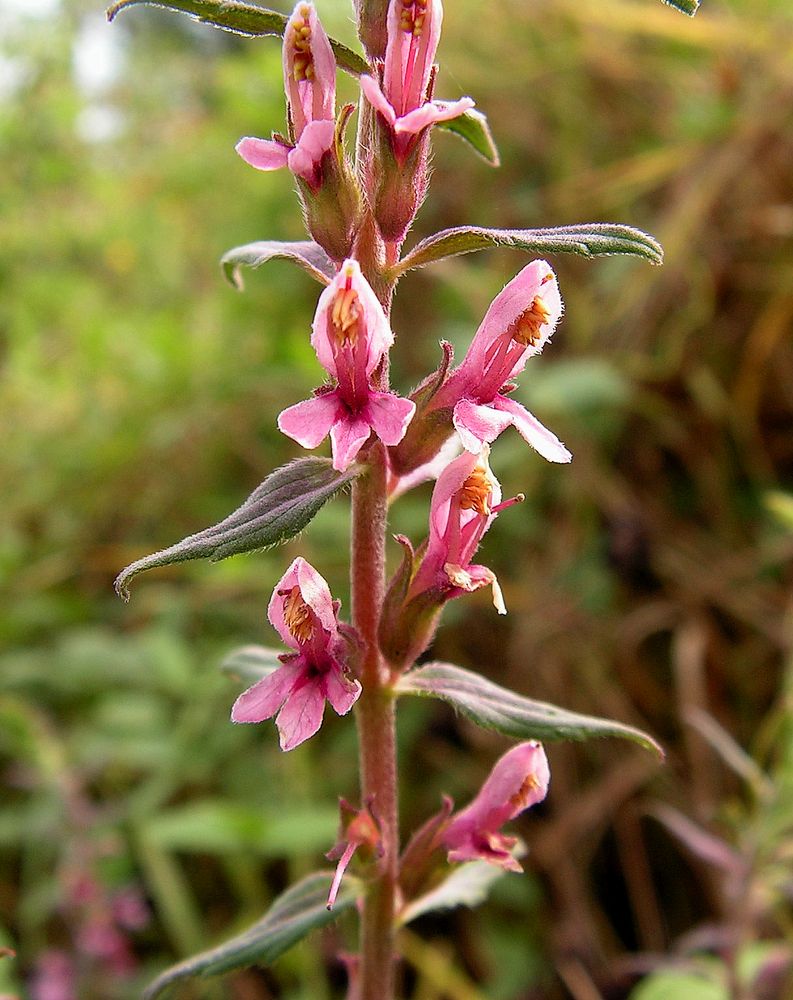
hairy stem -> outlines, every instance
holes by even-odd
[[[360,968],[360,1000],[392,1000],[394,993],[394,908],[399,844],[398,831],[395,720],[395,704],[389,689],[388,673],[380,655],[377,634],[385,583],[386,480],[384,449],[378,444],[370,449],[370,472],[354,483],[352,501],[352,610],[353,622],[363,640],[364,654],[361,671],[362,693],[356,707],[359,741],[362,801],[368,804],[380,827],[384,851],[377,878],[366,896],[361,917]]]

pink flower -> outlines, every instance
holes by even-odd
[[[339,604],[333,601],[327,582],[306,560],[299,556],[291,565],[274,590],[268,609],[268,618],[286,645],[296,652],[281,655],[282,666],[241,694],[232,708],[231,720],[238,723],[260,722],[278,713],[276,720],[282,750],[291,750],[315,734],[321,726],[326,700],[340,716],[349,712],[361,692],[360,682],[351,678],[346,670],[347,640],[340,632],[337,615]]]
[[[512,871],[522,871],[522,866],[511,854],[518,838],[505,836],[499,832],[502,825],[545,798],[550,780],[549,766],[543,747],[539,742],[531,741],[514,747],[498,760],[474,801],[452,817],[443,834],[443,843],[448,849],[448,860],[454,862],[483,860]]]
[[[475,105],[472,99],[465,97],[455,102],[432,101],[429,92],[435,55],[439,40],[443,13],[441,0],[391,0],[388,11],[386,52],[381,84],[373,76],[363,75],[360,81],[363,92],[369,102],[385,119],[394,131],[396,154],[404,159],[413,137],[434,123],[458,117]]]
[[[312,399],[290,406],[279,415],[278,424],[280,430],[306,448],[315,448],[330,432],[334,467],[342,472],[352,463],[373,430],[385,445],[396,445],[402,438],[415,411],[415,403],[390,393],[377,391],[371,385],[371,377],[393,342],[393,336],[383,309],[356,262],[352,259],[344,261],[338,274],[321,295],[313,324],[312,343],[320,362],[336,382],[335,388],[322,388]]]
[[[315,190],[321,183],[320,165],[323,157],[333,146],[335,130],[335,82],[336,62],[327,36],[311,3],[300,0],[287,23],[283,45],[283,61],[285,88],[290,117],[292,144],[277,137],[271,140],[249,137],[243,138],[236,146],[237,153],[249,164],[260,170],[273,170],[288,166],[291,171],[302,178]]]
[[[429,535],[425,554],[408,591],[407,601],[427,591],[436,591],[442,601],[488,586],[493,588],[493,602],[499,614],[506,614],[506,609],[496,575],[485,566],[473,565],[471,561],[485,532],[501,510],[523,500],[522,495],[501,503],[501,487],[488,465],[488,449],[486,445],[478,455],[466,451],[450,463],[438,479],[431,498]]]
[[[518,402],[505,395],[512,387],[509,382],[522,371],[529,358],[539,353],[552,334],[561,316],[563,307],[554,273],[545,261],[536,260],[525,267],[494,299],[476,333],[465,358],[433,400],[432,408],[453,408],[453,422],[466,449],[477,454],[484,443],[492,443],[508,425],[514,425],[527,442],[549,461],[567,463],[573,457],[560,441]]]

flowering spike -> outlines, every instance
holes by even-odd
[[[393,335],[382,307],[360,270],[357,261],[351,259],[344,262],[338,274],[320,297],[313,325],[312,342],[320,362],[336,382],[335,388],[322,391],[312,399],[290,407],[279,415],[278,425],[283,432],[305,447],[314,448],[330,433],[334,467],[341,471],[350,465],[373,431],[387,445],[395,445],[401,440],[415,411],[415,403],[391,393],[378,391],[372,385],[373,374],[393,343]]]
[[[499,759],[473,802],[452,817],[443,834],[443,843],[447,848],[449,861],[456,862],[483,860],[511,871],[521,871],[522,867],[511,852],[516,843],[516,838],[503,835],[500,831],[502,825],[545,798],[550,778],[548,763],[543,747],[539,742],[531,741],[514,747]]]
[[[260,722],[278,713],[276,720],[282,750],[290,750],[314,735],[321,726],[325,702],[329,701],[339,715],[347,714],[360,694],[362,686],[348,674],[349,642],[337,619],[338,603],[333,601],[327,582],[305,559],[297,557],[277,585],[268,606],[268,618],[283,640],[294,652],[280,656],[283,665],[239,695],[233,707],[231,717],[234,722],[245,723]]]

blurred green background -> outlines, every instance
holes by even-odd
[[[504,163],[494,172],[451,135],[436,135],[433,186],[411,240],[460,222],[515,227],[616,220],[648,229],[666,246],[663,269],[628,259],[554,258],[567,311],[551,345],[525,372],[519,395],[574,451],[571,467],[548,466],[509,431],[493,450],[493,466],[508,492],[525,491],[529,502],[499,518],[482,551],[502,582],[510,615],[499,619],[484,592],[451,606],[434,652],[534,697],[647,727],[670,754],[662,769],[640,750],[613,742],[549,747],[553,778],[549,801],[514,825],[531,846],[526,875],[502,879],[485,908],[422,919],[405,938],[404,994],[425,1000],[753,999],[790,997],[793,870],[793,677],[791,600],[793,528],[793,13],[788,0],[708,0],[693,21],[652,0],[448,0],[438,96],[473,95],[490,120]],[[0,767],[0,935],[18,959],[0,959],[0,994],[37,1000],[132,999],[156,970],[250,923],[290,880],[316,867],[336,837],[336,794],[356,798],[354,727],[330,714],[320,736],[289,756],[278,753],[273,725],[232,727],[227,716],[239,686],[218,672],[224,653],[239,644],[275,642],[264,613],[273,584],[298,552],[318,566],[346,607],[346,498],[329,505],[297,542],[269,553],[159,572],[137,581],[128,607],[114,598],[111,581],[123,564],[222,518],[295,449],[274,427],[278,410],[308,394],[321,375],[307,337],[319,287],[284,262],[248,275],[243,295],[224,284],[216,261],[227,248],[259,238],[302,238],[290,177],[251,171],[233,152],[238,137],[284,126],[278,41],[242,39],[158,10],[134,9],[107,26],[100,5],[83,0],[0,1],[0,484]],[[405,278],[395,303],[395,382],[404,392],[436,362],[442,337],[463,349],[492,297],[527,258],[503,251],[451,260]],[[446,790],[464,803],[506,744],[424,701],[400,712],[404,832],[423,820]],[[354,947],[352,921],[297,947],[272,968],[181,989],[184,997],[330,999],[345,992],[335,950]],[[394,528],[421,539],[429,492],[419,489],[394,508]],[[318,4],[329,33],[355,43],[347,2]]]

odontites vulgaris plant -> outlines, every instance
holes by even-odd
[[[517,381],[561,324],[562,298],[556,273],[562,255],[628,254],[659,264],[663,253],[653,237],[626,225],[603,223],[508,230],[463,224],[428,236],[406,252],[403,245],[429,187],[429,151],[438,128],[456,133],[493,166],[499,159],[485,116],[469,97],[441,100],[443,78],[437,63],[442,23],[441,0],[354,0],[362,53],[328,37],[314,4],[300,1],[289,16],[238,0],[120,0],[108,13],[146,2],[196,15],[204,22],[252,36],[282,35],[286,133],[236,142],[242,160],[263,172],[285,167],[293,174],[308,237],[292,243],[263,240],[233,249],[223,256],[224,273],[240,288],[240,270],[280,257],[297,263],[323,286],[317,302],[305,302],[306,326],[325,378],[308,400],[293,402],[278,416],[278,428],[305,449],[317,449],[330,437],[330,455],[303,456],[272,472],[225,520],[130,565],[118,576],[117,591],[128,598],[130,581],[144,569],[197,558],[217,559],[282,543],[304,531],[325,502],[351,492],[349,622],[320,572],[299,556],[285,571],[268,602],[267,617],[286,647],[281,654],[253,644],[231,654],[224,668],[246,684],[231,710],[234,722],[256,724],[275,717],[282,750],[293,752],[320,734],[326,703],[358,732],[361,786],[345,792],[341,834],[329,856],[338,864],[305,877],[282,894],[251,929],[164,972],[146,991],[151,1000],[177,980],[271,962],[299,939],[349,910],[359,915],[358,941],[341,956],[351,975],[351,995],[361,1000],[394,1000],[398,927],[432,908],[471,904],[484,861],[496,877],[519,869],[515,838],[502,832],[502,826],[545,797],[550,781],[544,741],[609,736],[629,739],[662,754],[650,736],[626,724],[573,713],[505,689],[475,670],[419,658],[427,654],[447,603],[487,587],[499,615],[507,610],[496,576],[477,554],[498,515],[525,498],[503,499],[496,474],[500,433],[513,426],[531,446],[525,461],[570,462],[568,447],[512,397]],[[445,344],[441,363],[412,394],[402,395],[389,384],[391,352],[399,347],[389,314],[397,282],[414,267],[495,246],[512,247],[531,257],[495,297],[457,366]],[[447,703],[474,722],[518,743],[501,757],[473,802],[455,814],[450,799],[402,845],[397,806],[396,713],[401,697],[431,697]],[[388,506],[426,478],[434,480],[425,538],[417,546],[401,535],[402,559],[391,580],[386,580]],[[336,72],[340,69],[359,79],[357,139],[348,142],[354,105],[336,109]],[[692,14],[695,0],[676,0],[676,5]]]

